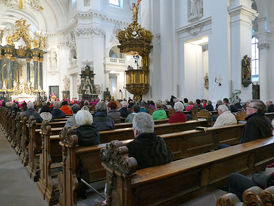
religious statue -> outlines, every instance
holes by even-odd
[[[202,17],[203,13],[203,4],[202,0],[189,0],[188,13],[189,20],[190,20],[197,18]]]
[[[64,84],[64,91],[69,91],[70,89],[70,81],[68,77],[66,75],[63,80]]]
[[[206,73],[204,79],[204,88],[209,89],[209,82],[208,73]]]
[[[50,64],[53,70],[54,69],[55,69],[57,65],[57,55],[56,51],[52,50],[51,49],[50,58]]]
[[[137,5],[134,3],[133,2],[131,10],[133,15],[133,21],[137,22],[138,20],[138,9],[139,9]]]
[[[251,58],[246,55],[245,54],[244,58],[243,58],[241,63],[242,67],[242,83],[244,87],[248,87],[249,84],[251,84],[251,68],[250,66],[251,62]]]

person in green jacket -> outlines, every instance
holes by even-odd
[[[163,106],[161,102],[162,101],[158,101],[156,104],[156,106],[157,110],[154,111],[152,115],[154,121],[155,120],[167,119],[167,115],[165,109],[164,111]]]

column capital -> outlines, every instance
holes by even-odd
[[[34,62],[38,62],[39,61],[39,57],[37,56],[33,56],[32,58]]]
[[[261,50],[265,49],[269,49],[270,45],[270,44],[265,42],[264,44],[263,42],[258,44],[258,48]]]
[[[11,57],[11,61],[14,62],[16,59],[16,57]]]
[[[27,58],[26,61],[28,63],[32,62],[31,61],[31,58]]]
[[[7,59],[11,59],[12,55],[10,54],[5,54],[5,56]]]
[[[43,63],[43,58],[39,58],[39,62],[42,63]]]

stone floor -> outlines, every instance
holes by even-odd
[[[11,148],[10,144],[0,131],[0,206],[46,206],[47,202],[43,199],[41,194],[36,184],[30,178],[26,170],[22,164],[20,158],[16,155],[15,151]],[[220,190],[216,190],[215,192],[203,195],[203,196],[185,203],[180,206],[215,206],[217,198],[225,193]],[[88,193],[88,198],[84,200],[79,200],[77,204],[79,206],[95,206],[97,202],[101,202],[102,198],[98,195],[92,191]],[[94,185],[93,186],[101,191],[104,186],[104,181]]]

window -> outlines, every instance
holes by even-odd
[[[118,7],[122,8],[122,0],[109,0],[109,4],[112,6]]]
[[[258,44],[258,40],[255,36],[254,38],[253,36],[251,44],[252,45],[251,50],[251,68],[252,82],[258,82],[259,80],[259,53]]]

